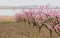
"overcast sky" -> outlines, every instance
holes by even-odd
[[[50,3],[51,6],[60,6],[60,0],[0,0],[0,6],[29,6],[36,5],[40,6],[41,5],[45,5],[49,3]],[[0,15],[14,15],[15,14],[13,10],[0,10]]]

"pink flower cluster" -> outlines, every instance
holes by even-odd
[[[59,13],[60,11],[56,10],[58,9],[45,9],[45,11],[43,7],[42,11],[39,7],[39,10],[32,8],[34,9],[24,9],[22,12],[18,13],[15,14],[15,20],[21,21],[19,20],[23,21],[24,20],[29,21],[27,20],[32,21],[34,21],[36,23],[46,23],[52,26],[51,28],[48,29],[55,30],[53,29],[57,30],[59,28],[60,28],[59,26],[60,22],[60,14]]]

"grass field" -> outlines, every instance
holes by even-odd
[[[26,25],[23,23],[0,23],[0,38],[50,38],[49,32],[44,26],[42,29],[40,33],[39,32],[37,27],[33,27],[32,24],[30,27],[28,24]],[[60,38],[60,36],[58,36],[53,30],[53,35],[52,33],[53,38]]]

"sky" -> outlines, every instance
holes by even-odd
[[[60,6],[60,0],[0,0],[0,6],[31,6],[38,5],[36,6],[45,5],[49,3],[51,6]],[[14,15],[15,13],[15,11],[13,10],[8,10],[2,9],[4,10],[0,9],[0,15]],[[18,10],[17,9],[17,11],[18,11]]]

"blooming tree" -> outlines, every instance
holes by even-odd
[[[54,30],[59,36],[60,34],[58,31],[60,31],[60,13],[59,15],[60,10],[59,12],[57,9],[48,8],[48,6],[45,8],[40,8],[42,9],[38,8],[39,10],[36,11],[33,7],[33,9],[27,9],[27,12],[26,9],[22,11],[23,13],[20,12],[20,14],[18,13],[16,13],[15,18],[16,16],[16,20],[17,22],[24,21],[25,23],[27,20],[30,26],[32,22],[34,28],[34,26],[35,26],[39,28],[39,32],[40,32],[42,27],[45,26],[50,32],[50,38],[52,38],[52,30]]]

